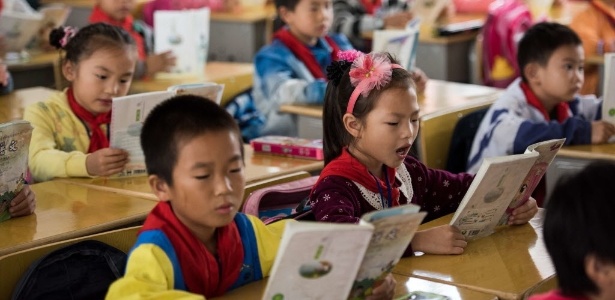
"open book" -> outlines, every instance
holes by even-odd
[[[212,83],[205,83],[201,84],[191,84],[172,86],[165,91],[153,92],[137,94],[113,98],[112,110],[113,112],[110,127],[110,147],[123,149],[129,152],[129,161],[119,176],[125,176],[142,175],[146,173],[145,162],[144,156],[140,144],[140,135],[143,123],[151,110],[160,103],[176,95],[187,94],[192,94],[201,96],[209,99],[219,104],[223,93],[224,85]]]
[[[611,84],[615,79],[615,53],[606,53],[604,56],[604,83],[609,83],[609,84],[603,84],[603,95],[602,116],[603,120],[613,123],[615,123],[615,85]]]
[[[6,123],[0,124],[0,222],[10,218],[10,214],[8,210],[11,202],[14,198],[22,189],[28,172],[28,153],[32,130],[30,123],[26,121],[14,121]]]
[[[473,181],[460,204],[450,224],[459,228],[466,238],[474,239],[486,236],[492,233],[498,225],[505,225],[512,211],[527,201],[545,173],[556,154],[564,143],[566,139],[555,139],[529,145],[524,154],[485,158],[482,163]]]
[[[194,10],[162,11],[154,11],[154,23],[163,25],[154,27],[155,52],[158,53],[170,50],[176,55],[176,64],[171,73],[203,75],[208,51],[210,19],[210,12],[209,8],[203,8]]]
[[[391,271],[403,254],[426,213],[418,212],[419,206],[412,204],[372,212],[363,216],[360,224],[346,224],[314,222],[289,222],[286,227],[263,299],[362,299],[371,294],[373,287],[377,286]]]
[[[395,30],[397,29],[375,30],[373,34],[372,49],[375,52],[388,52],[392,54],[406,70],[413,70],[415,66],[416,54],[418,48],[419,36],[419,30],[420,22],[416,19],[409,22],[405,29]]]

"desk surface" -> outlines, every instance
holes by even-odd
[[[443,110],[466,105],[471,104],[476,101],[495,101],[500,94],[502,90],[496,88],[484,86],[443,81],[439,80],[429,80],[424,93],[419,95],[419,99],[420,115],[422,116]],[[287,104],[280,107],[281,112],[289,113],[316,118],[322,118],[322,105]]]
[[[566,146],[559,150],[556,157],[561,157],[583,159],[596,159],[615,160],[615,144],[599,144],[597,145],[578,145]]]
[[[474,290],[497,295],[501,299],[520,299],[536,288],[550,281],[555,281],[555,271],[543,241],[542,234],[542,226],[544,210],[540,210],[536,217],[529,224],[505,228],[489,236],[476,240],[470,241],[463,255],[425,255],[402,259],[393,271],[395,273],[459,286]],[[452,214],[421,225],[420,230],[449,223],[452,218]]]
[[[18,89],[7,95],[0,96],[0,123],[7,122],[13,120],[19,120],[23,118],[24,109],[30,104],[48,99],[51,95],[58,91],[43,87],[34,87],[32,88]]]
[[[26,59],[15,61],[7,60],[6,63],[9,70],[33,67],[43,65],[58,65],[60,60],[60,56],[59,52],[54,51],[50,52],[42,52],[35,50],[29,52],[29,57]]]
[[[323,168],[323,162],[311,160],[301,159],[265,154],[254,154],[250,145],[244,145],[246,167],[244,171],[247,184],[254,182],[300,171],[317,171]],[[117,178],[64,178],[56,179],[55,181],[67,182],[92,188],[155,200],[157,200],[151,189],[147,180],[147,176],[135,176],[137,177]]]
[[[157,202],[135,197],[106,192],[64,182],[50,181],[31,185],[32,190],[36,193],[37,205],[35,213],[28,216],[11,219],[0,223],[0,256],[17,251],[45,244],[96,233],[132,224],[139,221],[143,221],[151,209],[155,206]]]
[[[440,294],[450,297],[452,300],[463,299],[481,300],[484,299],[498,299],[493,295],[451,285],[411,277],[409,278],[402,275],[394,274],[397,283],[394,299],[408,294],[412,291],[422,291]],[[213,298],[220,300],[260,300],[266,288],[268,278],[254,282],[230,292],[221,297]]]
[[[222,99],[222,105],[232,97],[245,90],[251,87],[253,83],[254,66],[250,63],[218,62],[210,62],[206,64],[204,77],[191,76],[171,75],[161,74],[155,78],[151,79],[133,81],[130,90],[130,94],[166,90],[169,86],[181,84],[204,82],[214,82],[225,85],[224,93]]]
[[[238,9],[238,11],[220,12],[212,12],[210,16],[212,21],[236,22],[245,23],[251,23],[260,21],[271,20],[276,17],[276,12],[275,7],[272,3],[268,5],[263,5],[243,6]]]

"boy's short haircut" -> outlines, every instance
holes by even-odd
[[[591,163],[579,173],[559,179],[547,204],[543,231],[545,243],[556,270],[560,289],[565,296],[583,296],[599,293],[598,288],[586,274],[585,267],[585,260],[588,255],[593,255],[599,260],[615,264],[615,240],[612,235],[615,230],[615,224],[612,220],[615,209],[615,202],[610,187],[615,177],[615,163],[604,161],[597,161]]]
[[[288,10],[290,11],[294,11],[297,4],[302,0],[274,0],[276,9],[280,9],[280,7],[284,7]]]
[[[173,186],[172,175],[181,148],[188,141],[197,136],[207,133],[227,130],[233,132],[237,137],[243,158],[243,148],[241,135],[235,120],[221,107],[211,100],[196,95],[179,95],[171,98],[157,105],[150,113],[144,123],[140,138],[141,146],[144,153],[147,171],[150,176],[154,174],[160,177],[169,185]]]
[[[548,22],[543,22],[536,24],[526,31],[518,45],[517,56],[517,62],[521,76],[524,82],[527,82],[524,72],[524,68],[527,64],[535,62],[542,66],[546,66],[552,54],[560,47],[569,45],[576,46],[582,45],[582,42],[578,36],[573,30],[566,26],[558,23]]]

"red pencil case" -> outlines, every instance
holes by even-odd
[[[317,160],[323,160],[324,158],[322,139],[308,139],[280,136],[264,136],[251,140],[250,143],[256,153],[266,153],[302,158]]]

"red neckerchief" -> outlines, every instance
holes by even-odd
[[[371,15],[373,15],[376,10],[381,7],[381,0],[362,0],[362,3],[364,7],[366,12]]]
[[[607,18],[610,22],[612,26],[615,26],[615,12],[612,7],[609,6],[599,0],[593,0],[589,2],[595,8],[603,13]]]
[[[109,140],[100,127],[101,125],[110,123],[111,117],[111,111],[106,113],[99,114],[95,116],[84,108],[75,100],[72,88],[68,88],[66,92],[67,97],[70,108],[77,117],[88,125],[88,131],[91,131],[89,148],[87,153],[92,153],[100,149],[109,147]]]
[[[308,47],[293,35],[286,28],[282,28],[274,34],[274,38],[279,40],[290,49],[290,50],[299,60],[303,62],[314,77],[318,79],[324,79],[326,78],[321,66],[317,62],[315,57]],[[332,49],[331,56],[332,61],[335,60],[340,49],[333,39],[325,35],[325,39]]]
[[[539,110],[547,121],[551,120],[550,116],[543,105],[538,98],[531,89],[525,82],[521,82],[520,85],[526,98],[527,103],[532,106]],[[569,118],[569,106],[567,102],[560,102],[555,106],[556,114],[557,119],[559,123],[563,123],[567,119]]]
[[[89,23],[97,23],[101,22],[116,26],[122,28],[128,32],[136,42],[139,58],[141,60],[146,60],[147,55],[143,38],[133,27],[133,17],[130,15],[126,17],[123,21],[117,21],[108,16],[97,4],[93,9],[89,19]]]
[[[172,209],[171,204],[167,201],[160,201],[147,217],[141,231],[156,229],[161,230],[169,239],[177,255],[188,291],[203,295],[207,298],[221,296],[234,284],[240,273],[244,258],[244,252],[240,235],[236,225],[234,221],[227,225],[216,229],[217,247],[218,258],[211,254],[200,240],[177,218]]]
[[[360,184],[372,192],[380,195],[380,191],[377,184],[379,184],[384,195],[381,195],[385,200],[388,199],[387,183],[381,179],[374,176],[370,172],[364,165],[350,154],[347,148],[344,148],[341,155],[328,163],[321,172],[317,181],[314,185],[316,188],[322,179],[332,175],[344,177]],[[400,193],[399,188],[395,180],[396,169],[385,166],[391,190],[392,206],[398,206]],[[314,190],[313,187],[311,194]]]

